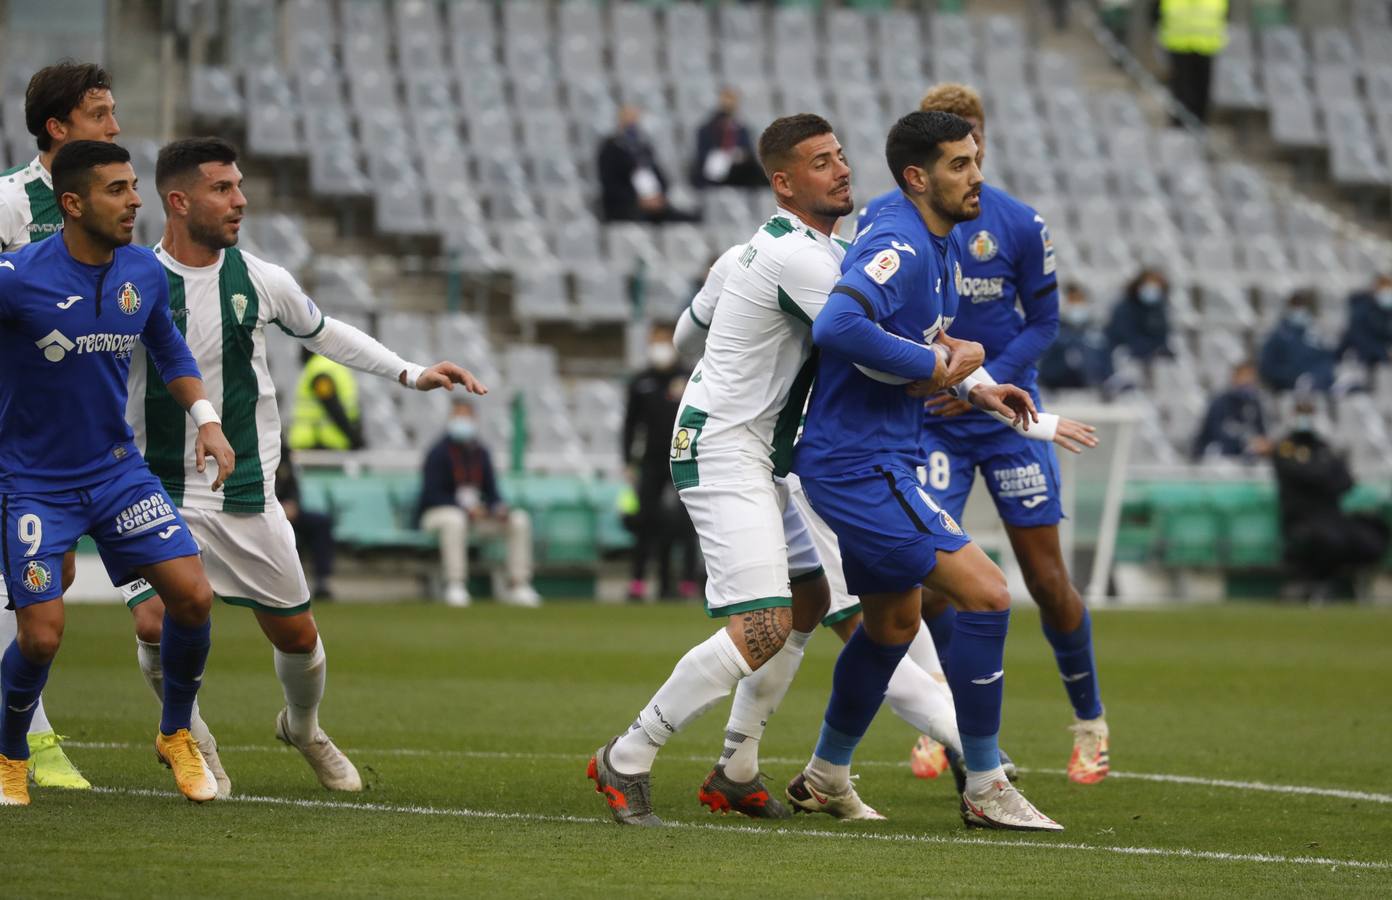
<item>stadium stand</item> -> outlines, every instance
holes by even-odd
[[[327,307],[417,359],[458,358],[488,382],[505,385],[512,412],[483,417],[484,438],[495,448],[518,447],[518,468],[537,477],[581,475],[583,489],[555,508],[594,512],[586,532],[614,536],[620,360],[585,358],[589,330],[678,315],[713,256],[744,237],[767,212],[763,194],[726,187],[696,192],[683,182],[693,138],[724,82],[741,89],[741,117],[755,133],[777,115],[809,108],[828,112],[855,168],[856,196],[867,199],[893,185],[881,159],[885,129],[936,80],[966,80],[982,90],[989,118],[987,176],[1037,207],[1049,220],[1063,278],[1084,283],[1099,306],[1108,306],[1143,264],[1160,268],[1170,279],[1171,356],[1147,369],[1122,357],[1109,393],[1051,396],[1053,404],[1112,402],[1116,388],[1145,415],[1132,453],[1135,471],[1195,477],[1183,461],[1208,398],[1268,334],[1293,288],[1312,286],[1318,297],[1317,328],[1332,344],[1345,322],[1347,296],[1389,260],[1271,182],[1260,166],[1219,154],[1188,131],[1168,128],[1142,92],[1093,75],[1106,60],[1042,47],[1023,16],[953,14],[888,3],[741,4],[452,0],[180,0],[172,5],[193,126],[242,134],[249,157],[272,166],[304,166],[305,182],[279,182],[304,209],[366,209],[371,239],[445,260],[448,270],[480,278],[503,276],[510,305],[502,327],[494,309],[452,310],[396,309],[353,253],[318,254],[299,213],[253,212],[245,242],[295,271]],[[1214,74],[1216,109],[1266,115],[1278,146],[1327,150],[1331,182],[1358,188],[1392,186],[1392,23],[1386,3],[1356,2],[1349,22],[1314,29],[1236,24]],[[1275,553],[1261,502],[1169,503],[1139,480],[1128,492],[1120,553],[1178,564],[1263,564]],[[594,153],[621,103],[638,103],[658,154],[673,175],[672,203],[703,210],[700,225],[601,224],[595,213]],[[1392,386],[1385,367],[1362,391],[1337,398],[1326,409],[1358,470],[1376,482],[1392,471]],[[435,436],[439,406],[364,380],[363,404],[373,451],[419,450]],[[13,160],[32,156],[16,102],[26,65],[7,61],[0,121]],[[273,370],[287,415],[298,369],[297,347],[272,341]],[[572,540],[586,516],[538,516],[538,542]],[[1213,462],[1203,476],[1238,483],[1268,480],[1265,469]],[[153,142],[131,141],[139,169],[153,167]],[[518,474],[518,497],[555,498]],[[147,204],[140,238],[152,241],[161,225]],[[1278,432],[1289,410],[1272,399]],[[519,333],[556,342],[516,342]]]

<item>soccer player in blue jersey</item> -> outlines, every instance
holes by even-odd
[[[949,386],[976,405],[1027,422],[1035,413],[1029,394],[1014,386],[984,383],[971,374],[981,363],[982,347],[943,335],[953,298],[956,264],[948,255],[948,236],[957,223],[977,217],[982,183],[971,124],[953,114],[921,111],[908,114],[891,128],[885,156],[902,194],[884,204],[860,230],[811,335],[822,354],[794,467],[812,507],[838,536],[848,591],[862,598],[863,621],[838,658],[821,735],[809,765],[787,785],[789,802],[804,811],[825,811],[843,818],[882,818],[858,799],[849,779],[852,755],[884,698],[888,682],[920,627],[921,585],[944,593],[959,611],[946,673],[954,699],[968,777],[960,809],[968,826],[1055,831],[1063,828],[1034,808],[1006,778],[997,752],[1010,599],[1003,574],[919,484],[914,473],[920,460],[921,398]]]
[[[1054,652],[1062,681],[1074,709],[1074,746],[1067,771],[1073,782],[1089,784],[1102,780],[1109,772],[1109,734],[1100,697],[1089,613],[1071,580],[1061,549],[1058,526],[1063,516],[1056,451],[1050,443],[1030,440],[951,395],[941,394],[927,401],[923,481],[940,505],[960,521],[978,468],[996,505],[1030,593],[1040,609],[1042,629]],[[1044,217],[1006,192],[987,184],[982,187],[981,217],[954,230],[963,274],[960,306],[952,326],[953,337],[982,343],[986,353],[984,367],[993,379],[1025,387],[1039,405],[1035,364],[1057,334],[1059,305],[1053,248]],[[947,83],[933,87],[921,101],[920,110],[953,113],[972,122],[980,163],[985,151],[985,118],[979,95],[966,85]],[[925,593],[924,614],[940,655],[946,656],[951,644],[955,610],[941,594]],[[867,205],[867,213],[894,196],[891,192]],[[921,738],[914,753],[926,750]]]
[[[217,486],[231,473],[235,456],[205,395],[199,370],[169,315],[167,279],[153,252],[130,244],[140,202],[128,152],[112,143],[79,140],[63,147],[53,161],[52,178],[65,225],[57,237],[0,257],[0,563],[20,628],[0,659],[0,805],[28,805],[26,732],[63,634],[64,610],[58,574],[63,556],[83,533],[93,535],[113,584],[122,585],[138,575],[157,586],[167,605],[160,651],[164,674],[163,711],[154,747],[185,796],[198,802],[214,799],[217,786],[189,732],[190,717],[210,646],[211,591],[194,542],[174,505],[135,447],[125,418],[129,361],[138,341],[149,352],[173,396],[198,422],[197,457],[213,456],[218,466]]]

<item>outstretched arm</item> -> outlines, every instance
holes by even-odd
[[[488,389],[467,370],[451,362],[440,362],[428,368],[407,361],[372,337],[355,327],[330,317],[324,317],[322,329],[311,337],[302,339],[311,350],[336,362],[360,371],[396,380],[402,385],[422,390],[430,390],[440,387],[452,390],[454,384],[461,384],[468,392],[483,395]]]

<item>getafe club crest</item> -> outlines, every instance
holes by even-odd
[[[968,248],[974,259],[981,262],[992,260],[998,253],[999,247],[997,239],[988,230],[983,230],[976,233],[969,241]]]
[[[939,512],[940,521],[943,527],[952,534],[960,536],[964,533],[961,528],[949,513],[944,510]]]
[[[963,294],[964,285],[962,272],[960,262],[954,260],[954,278],[955,290],[959,297]]]
[[[133,283],[125,281],[120,288],[116,297],[118,307],[123,314],[134,315],[139,311],[141,304],[141,295]]]
[[[52,573],[47,564],[39,560],[31,560],[26,565],[21,576],[21,582],[27,590],[33,593],[40,593],[48,589],[52,583]]]
[[[240,322],[244,315],[248,304],[248,299],[244,293],[236,293],[231,296],[230,300],[236,319]]]

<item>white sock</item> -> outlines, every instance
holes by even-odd
[[[781,650],[747,678],[741,680],[736,690],[727,727],[722,758],[726,776],[737,782],[752,781],[758,774],[758,747],[768,721],[785,696],[803,659],[805,647],[813,633],[793,630]]]
[[[6,600],[0,596],[0,654],[4,653],[17,638],[18,626],[16,611],[4,608]],[[52,731],[52,726],[47,717],[41,696],[34,708],[34,712],[28,734],[34,735]]]
[[[804,771],[805,778],[822,793],[833,794],[842,794],[850,789],[850,766],[834,764],[822,759],[814,754]]]
[[[159,702],[163,704],[163,680],[160,656],[160,645],[156,643],[148,643],[137,638],[137,657],[142,674]],[[216,747],[216,743],[207,725],[201,716],[196,699],[191,715],[190,734],[201,747]]]
[[[610,762],[617,771],[624,774],[635,774],[650,771],[658,751],[672,735],[730,693],[742,679],[754,673],[723,627],[710,638],[688,651],[677,664],[669,678],[640,712],[638,718],[610,751]]]
[[[290,736],[295,743],[310,743],[318,733],[317,711],[324,693],[326,676],[326,658],[322,642],[317,638],[314,650],[308,653],[288,654],[276,649],[273,654],[276,673],[282,685],[288,709],[288,729]]]
[[[886,699],[894,713],[913,727],[961,755],[962,749],[956,721],[955,708],[949,692],[915,661],[913,648],[925,643],[929,654],[936,664],[937,658],[928,627],[921,626],[910,647],[910,651],[900,663],[891,677],[886,694]]]
[[[991,788],[996,782],[1009,783],[1002,767],[998,766],[993,769],[981,772],[967,771],[966,792],[972,794],[977,794]]]

